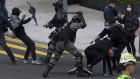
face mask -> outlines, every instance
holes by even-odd
[[[112,5],[112,8],[115,8],[115,5]]]
[[[127,11],[130,12],[132,11],[132,8],[127,8]]]
[[[111,28],[109,26],[105,26],[105,29],[108,30]]]

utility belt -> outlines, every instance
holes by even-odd
[[[67,37],[60,37],[60,41],[63,41],[65,46],[66,46],[66,45],[70,39]]]

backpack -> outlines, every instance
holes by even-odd
[[[18,27],[22,25],[22,21],[25,19],[26,15],[23,15],[22,20],[21,20],[15,15],[11,15],[9,19],[10,24],[11,22],[12,29],[14,29],[14,30]]]
[[[18,19],[19,18],[15,15],[11,15],[9,19],[9,20],[11,24],[13,30],[14,29],[15,30],[19,25],[21,21],[22,20]]]

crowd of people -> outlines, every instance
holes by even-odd
[[[51,29],[54,28],[56,29],[49,35],[50,42],[48,44],[47,56],[43,57],[40,58],[41,61],[46,63],[47,65],[46,69],[45,70],[42,75],[42,77],[48,77],[48,75],[52,69],[57,63],[65,49],[67,51],[75,57],[76,64],[74,69],[68,71],[67,73],[71,75],[76,75],[80,77],[88,77],[93,74],[93,70],[92,68],[102,60],[103,60],[103,76],[107,77],[113,75],[115,75],[114,71],[118,72],[122,71],[122,75],[119,76],[118,79],[131,79],[130,75],[134,72],[134,66],[136,62],[135,55],[136,57],[136,49],[134,44],[135,40],[135,32],[139,27],[139,20],[133,4],[127,4],[126,8],[126,12],[123,18],[121,14],[115,7],[116,3],[116,0],[109,0],[109,2],[107,6],[105,6],[104,11],[104,27],[105,27],[97,37],[90,42],[91,45],[87,47],[84,51],[87,59],[87,64],[83,69],[83,61],[82,63],[83,56],[75,46],[74,44],[77,35],[76,34],[78,30],[78,29],[82,29],[86,28],[87,24],[84,18],[83,13],[84,12],[79,11],[72,17],[71,21],[68,22],[67,12],[64,9],[62,0],[60,0],[52,4],[54,5],[55,12],[56,12],[52,20],[51,20],[46,24],[43,27]],[[29,61],[28,59],[30,52],[32,56],[32,64],[40,64],[42,63],[38,61],[36,57],[35,49],[36,49],[34,41],[26,34],[23,24],[25,24],[31,21],[33,17],[32,16],[25,20],[25,16],[24,15],[22,19],[19,18],[21,12],[19,8],[16,7],[12,9],[12,12],[10,17],[8,16],[8,12],[6,7],[5,4],[5,0],[0,0],[0,45],[3,47],[14,64],[18,64],[18,61],[15,57],[10,49],[6,44],[4,36],[4,33],[8,31],[7,27],[9,27],[12,32],[12,37],[20,39],[27,47],[23,63],[27,64]],[[110,74],[106,74],[106,62],[108,65],[108,67]],[[122,53],[125,47],[127,47],[128,53]],[[52,57],[53,52],[55,54],[53,58]],[[118,21],[118,23],[115,22]],[[112,63],[113,65],[110,64]]]

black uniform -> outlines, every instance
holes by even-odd
[[[134,43],[135,41],[135,37],[134,32],[138,29],[139,25],[139,21],[137,16],[138,15],[134,14],[131,16],[128,15],[130,14],[126,14],[123,18],[119,20],[120,22],[120,23],[124,24],[125,31],[129,33],[130,35],[131,33],[131,37],[127,37],[127,49],[129,53],[133,53],[134,57],[135,56],[136,50]]]
[[[59,2],[53,3],[53,4],[56,12],[53,18],[49,23],[48,21],[48,25],[45,27],[48,28],[52,29],[54,26],[56,28],[55,31],[51,32],[51,34],[49,36],[50,42],[48,44],[47,56],[46,57],[42,57],[40,58],[43,62],[48,63],[50,60],[52,55],[55,50],[56,44],[58,40],[58,36],[57,38],[59,32],[63,26],[67,23],[67,16],[65,11],[64,10],[62,4],[61,6],[61,1],[57,1]]]

